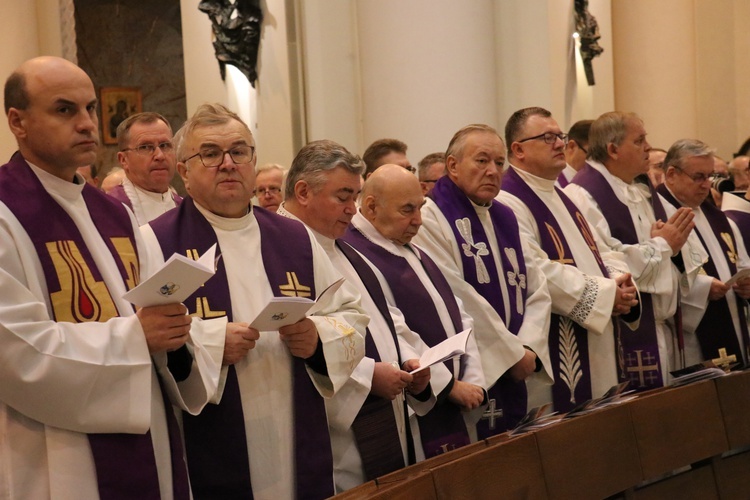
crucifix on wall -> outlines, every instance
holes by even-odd
[[[583,62],[588,85],[591,86],[595,85],[595,81],[592,63],[592,59],[600,55],[604,49],[597,43],[601,36],[596,18],[588,12],[588,0],[575,0],[574,4],[575,14],[576,31],[579,35],[580,45],[579,51]]]

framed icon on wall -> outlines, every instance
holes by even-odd
[[[117,144],[116,131],[119,124],[128,117],[142,111],[142,98],[140,88],[134,87],[100,87],[100,98],[101,120],[103,140],[103,144]]]

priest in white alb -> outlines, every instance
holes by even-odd
[[[549,344],[552,369],[555,375],[553,386],[541,385],[533,377],[528,381],[530,407],[552,402],[556,411],[568,411],[584,401],[601,396],[611,387],[621,382],[618,376],[618,354],[621,350],[620,337],[629,333],[622,330],[616,316],[629,313],[637,303],[636,292],[625,263],[616,252],[600,252],[594,236],[580,211],[556,185],[556,180],[565,165],[565,144],[568,139],[547,109],[532,107],[516,111],[508,120],[505,130],[509,166],[503,177],[502,189],[497,199],[512,208],[518,220],[521,235],[532,250],[533,262],[546,276],[552,304]]]

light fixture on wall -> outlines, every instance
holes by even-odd
[[[263,16],[259,0],[203,0],[198,6],[199,10],[207,14],[211,20],[214,37],[213,43],[216,56],[219,63],[222,80],[226,77],[226,64],[230,64],[238,68],[247,78],[254,88],[258,75],[256,69]]]

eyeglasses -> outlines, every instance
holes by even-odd
[[[202,149],[197,153],[181,161],[185,163],[194,158],[199,157],[202,163],[205,168],[217,168],[223,164],[225,155],[229,154],[233,162],[238,165],[250,163],[254,157],[254,146],[240,145],[227,150],[223,150],[219,148],[208,148]]]
[[[674,165],[670,165],[678,171],[682,173],[692,180],[695,184],[701,184],[712,179],[713,173],[709,174],[698,173],[696,174],[689,174],[683,170],[679,167]]]
[[[569,140],[568,134],[562,133],[556,134],[551,132],[547,132],[542,134],[517,141],[515,142],[521,143],[534,140],[542,139],[546,143],[551,145],[555,143],[558,138],[564,143],[562,144],[567,144]]]
[[[133,148],[126,148],[120,151],[125,152],[132,151],[140,155],[145,156],[152,156],[158,147],[164,154],[172,153],[174,147],[171,142],[162,142],[157,144],[142,144]]]
[[[581,145],[576,142],[577,145],[579,149],[583,151],[583,153],[587,155],[588,153],[587,149],[585,148]],[[570,140],[569,138],[567,142],[571,141]],[[566,142],[565,140],[564,142]]]
[[[429,179],[425,179],[427,180],[423,180],[420,182],[429,183],[436,183],[438,179],[433,180]]]
[[[281,188],[277,187],[270,187],[266,188],[255,189],[254,193],[256,196],[260,196],[268,194],[275,195],[280,193],[281,192]]]
[[[414,173],[416,172],[416,168],[410,165],[408,166],[404,166],[403,168],[412,173]]]

